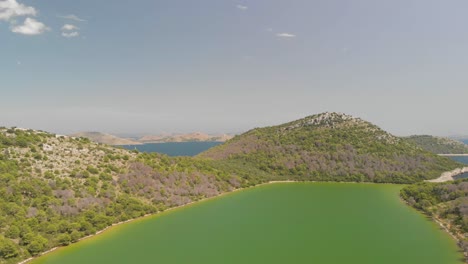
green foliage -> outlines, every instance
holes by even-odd
[[[435,217],[451,226],[452,232],[456,234],[468,232],[468,179],[453,182],[437,183],[420,183],[408,186],[401,190],[401,197],[411,206],[422,211],[427,214]],[[460,244],[467,253],[468,251],[468,239],[462,235]]]
[[[265,172],[273,177],[280,179],[326,181],[346,181],[386,183],[412,183],[438,177],[443,172],[462,166],[454,161],[423,150],[413,144],[389,134],[368,122],[345,115],[332,113],[313,116],[279,126],[254,129],[206,152],[199,156],[219,161],[233,162]]]
[[[0,263],[15,263],[56,246],[67,245],[116,223],[139,217],[209,197],[241,187],[246,187],[274,180],[363,181],[407,183],[437,176],[443,171],[457,167],[457,163],[421,150],[415,146],[390,135],[370,124],[363,122],[352,123],[347,119],[339,116],[331,120],[324,119],[319,122],[313,122],[308,118],[280,126],[253,130],[195,158],[183,157],[172,158],[165,155],[134,152],[93,143],[86,139],[61,138],[42,132],[7,129],[0,130]],[[416,196],[419,208],[429,208],[440,200]],[[462,218],[459,223],[468,223],[468,219]]]
[[[57,241],[59,245],[64,246],[66,246],[70,244],[72,240],[71,236],[69,234],[65,233],[62,234],[57,237]]]
[[[57,138],[46,133],[11,129],[10,132],[0,130],[0,263],[16,263],[31,256],[37,255],[53,247],[66,245],[76,242],[85,236],[93,234],[115,223],[132,219],[204,198],[214,196],[241,186],[245,186],[262,181],[258,179],[250,181],[249,170],[241,171],[238,165],[223,165],[209,161],[186,158],[173,158],[157,154],[143,154],[92,143],[86,140]],[[240,170],[238,174],[225,171],[225,169]]]
[[[11,240],[0,236],[0,259],[9,259],[14,258],[19,255],[19,247]]]

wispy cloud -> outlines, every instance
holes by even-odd
[[[77,16],[73,14],[68,14],[70,15],[60,15],[57,17],[62,18],[72,20],[79,22],[86,22],[86,20],[82,19]]]
[[[66,38],[72,38],[77,37],[79,36],[79,32],[75,31],[71,32],[62,32],[62,36]]]
[[[66,24],[62,27],[62,31],[68,31],[77,30],[80,29],[76,26],[71,24]]]
[[[242,5],[237,5],[236,7],[241,10],[247,10],[248,8],[248,6]]]
[[[37,12],[35,8],[31,6],[27,6],[23,4],[18,3],[16,0],[3,0],[5,1],[0,1],[0,20],[8,21],[9,22],[16,17],[23,16],[34,16],[38,13]]]
[[[22,25],[13,26],[11,29],[12,32],[25,35],[39,35],[51,29],[46,26],[46,25],[32,18],[27,17]]]
[[[295,38],[296,36],[295,34],[287,33],[280,33],[276,34],[277,37],[284,38]]]

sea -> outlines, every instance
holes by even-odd
[[[218,145],[222,144],[222,142],[172,142],[168,143],[151,143],[140,145],[125,145],[120,147],[130,150],[137,150],[141,152],[150,153],[155,153],[153,152],[164,154],[171,156],[194,156],[209,149]]]
[[[451,156],[453,157],[449,157],[459,162],[466,164],[468,164],[468,156]],[[464,179],[468,178],[468,173],[466,173],[453,177],[456,179]]]

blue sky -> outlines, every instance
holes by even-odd
[[[224,0],[109,1],[29,0],[0,0],[0,125],[27,127],[61,133],[89,130],[116,133],[147,133],[200,131],[213,132],[241,132],[254,127],[277,124],[324,111],[344,112],[364,118],[397,135],[420,134],[450,135],[467,134],[468,62],[468,2],[464,0],[394,0],[390,1],[368,0],[288,0]]]

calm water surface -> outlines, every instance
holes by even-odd
[[[132,150],[136,149],[141,152],[150,152],[148,153],[155,152],[165,154],[171,156],[194,156],[215,146],[222,144],[222,142],[173,142],[169,143],[154,143],[139,145],[127,145],[121,146],[126,149]]]
[[[34,261],[35,264],[56,264],[145,263],[178,264],[196,263],[207,264],[281,263],[356,264],[450,264],[461,263],[462,256],[453,240],[434,223],[413,209],[405,205],[399,198],[399,190],[403,187],[393,185],[322,183],[292,183],[267,185],[234,193],[117,227],[101,235],[59,250]]]
[[[468,156],[455,156],[451,157],[451,158],[459,162],[466,164],[468,164]],[[468,178],[468,173],[466,173],[453,177],[456,179],[464,179]]]

